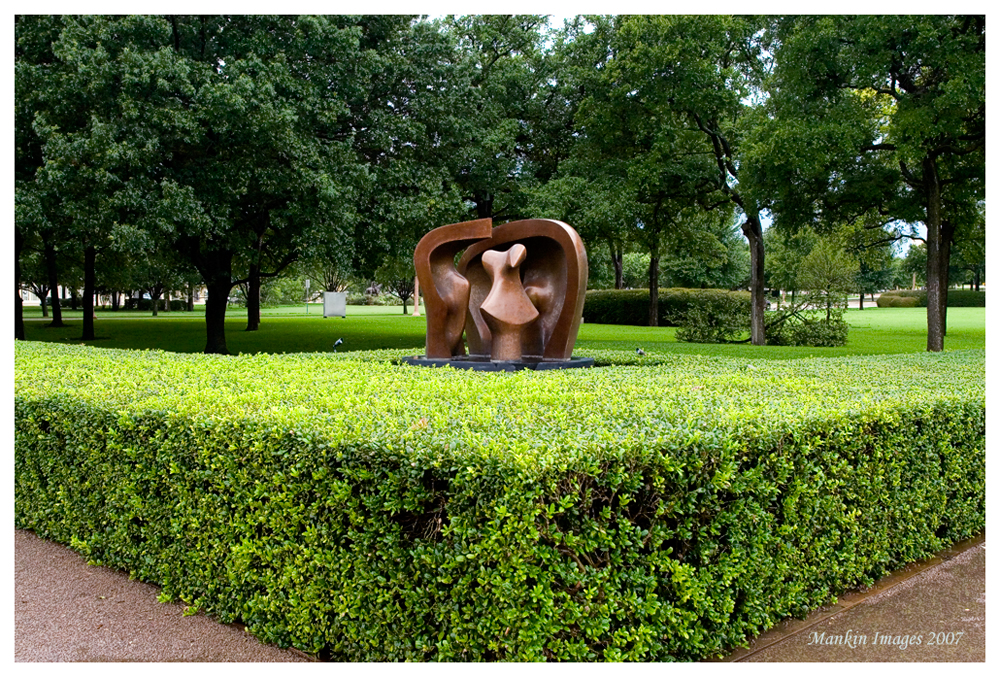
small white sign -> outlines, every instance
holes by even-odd
[[[346,317],[346,292],[324,292],[323,297],[323,316],[328,317],[337,316],[342,317]]]

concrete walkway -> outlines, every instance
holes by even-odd
[[[957,545],[924,562],[911,565],[880,580],[870,590],[843,595],[837,604],[815,611],[802,620],[790,620],[783,622],[725,660],[744,662],[985,662],[986,574],[986,543],[984,535]]]
[[[108,568],[88,566],[78,553],[25,531],[15,530],[15,662],[308,662],[314,659],[303,653],[262,644],[237,625],[222,625],[202,615],[183,617],[184,605],[158,603],[158,587],[129,580],[126,574]],[[755,640],[748,648],[738,650],[723,661],[760,662],[985,662],[985,535],[887,577],[866,592],[847,594],[836,605],[813,612],[805,619],[784,622]]]
[[[104,567],[89,567],[81,555],[61,545],[41,539],[31,532],[15,530],[15,620],[14,661],[19,662],[299,662],[313,660],[303,653],[265,645],[236,625],[223,625],[203,615],[183,616],[184,604],[163,604],[157,601],[158,587],[131,580],[124,573]]]

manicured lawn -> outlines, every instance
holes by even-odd
[[[321,305],[315,305],[306,315],[304,306],[263,309],[259,331],[246,332],[246,310],[237,308],[227,314],[226,331],[227,345],[231,353],[275,353],[330,352],[337,338],[344,339],[339,351],[391,348],[417,348],[423,346],[426,327],[424,317],[402,316],[402,307],[366,306],[348,308],[348,318],[323,318]],[[150,313],[97,313],[95,332],[98,338],[94,341],[80,342],[82,321],[80,312],[64,313],[65,328],[49,328],[37,312],[35,319],[26,318],[26,335],[29,340],[81,343],[106,348],[159,349],[177,352],[202,352],[205,344],[205,323],[202,309],[192,313],[173,312],[152,317]]]
[[[587,324],[582,325],[576,348],[584,353],[589,349],[643,350],[649,353],[667,353],[771,359],[790,359],[807,357],[918,352],[926,349],[926,309],[870,308],[848,311],[845,316],[852,327],[847,346],[832,348],[758,347],[747,344],[729,345],[694,344],[675,342],[675,329]],[[231,353],[274,353],[329,352],[338,338],[344,339],[338,351],[412,347],[417,354],[422,350],[426,326],[424,317],[403,316],[401,307],[348,307],[348,318],[323,318],[320,304],[305,311],[304,305],[263,310],[260,330],[246,333],[245,309],[231,309],[226,325],[228,346]],[[205,341],[203,311],[199,309],[192,313],[172,312],[153,318],[148,312],[98,313],[95,328],[98,339],[87,344],[106,348],[159,349],[180,352],[201,352]],[[948,311],[948,333],[944,344],[948,350],[985,348],[985,308],[953,308]],[[47,328],[38,308],[26,310],[26,331],[28,340],[80,343],[81,312],[65,312],[66,328]]]
[[[641,348],[646,352],[659,352],[683,354],[771,359],[789,359],[810,357],[918,352],[926,350],[926,309],[914,308],[870,308],[863,310],[848,310],[844,316],[851,326],[847,345],[840,347],[759,347],[748,344],[700,344],[676,342],[674,338],[676,328],[627,327],[607,325],[583,325],[577,345],[581,348],[610,349],[630,349]],[[985,349],[985,308],[954,308],[948,310],[948,331],[944,346],[949,350]]]

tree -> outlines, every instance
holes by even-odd
[[[376,273],[376,279],[384,284],[389,291],[403,302],[403,315],[407,315],[407,302],[414,294],[416,274],[413,263],[411,253],[410,257],[394,257],[387,259]]]
[[[749,285],[749,252],[746,241],[736,225],[731,204],[727,204],[711,212],[696,212],[691,216],[699,224],[688,224],[688,234],[685,238],[671,240],[661,265],[672,287],[740,289]]]
[[[812,229],[800,229],[794,232],[772,226],[764,234],[765,248],[768,253],[766,273],[768,282],[772,287],[790,292],[792,304],[798,290],[802,289],[798,279],[802,262],[818,243],[819,238]]]
[[[411,258],[415,245],[425,233],[440,225],[461,221],[468,209],[458,186],[457,170],[470,114],[465,96],[470,75],[458,51],[458,37],[441,21],[398,21],[384,26],[377,43],[379,49],[372,54],[374,76],[369,90],[351,104],[356,126],[353,148],[366,170],[366,179],[359,195],[353,234],[345,244],[327,252],[327,258],[357,277],[372,281],[386,260]],[[354,252],[349,262],[339,260],[340,251]]]
[[[768,144],[786,149],[784,154],[773,153],[762,171],[778,198],[775,210],[779,218],[803,223],[846,222],[874,210],[883,221],[923,222],[926,230],[928,351],[942,351],[946,328],[947,278],[952,246],[985,194],[985,17],[963,16],[811,16],[791,17],[778,21],[774,96]]]
[[[40,252],[34,251],[29,251],[20,255],[16,261],[18,268],[16,272],[21,284],[21,288],[29,291],[39,299],[43,318],[49,318],[49,291],[46,269]],[[15,232],[15,236],[20,239],[23,253],[26,249],[24,245],[24,237]]]
[[[905,284],[914,287],[926,287],[927,257],[926,246],[922,243],[918,243],[910,246],[902,262],[901,269],[905,276]]]
[[[594,265],[599,243],[606,245],[608,258],[613,270],[612,285],[616,290],[624,287],[624,257],[626,240],[636,209],[619,185],[598,165],[571,157],[560,164],[559,174],[543,185],[533,190],[529,199],[530,213],[540,218],[549,218],[563,221],[574,227],[586,244],[591,263],[591,278],[597,275]]]
[[[37,239],[44,259],[53,317],[50,327],[63,327],[58,291],[57,249],[59,242],[58,228],[47,217],[44,197],[35,178],[43,162],[43,143],[34,126],[41,100],[54,81],[52,64],[56,59],[51,46],[61,28],[61,18],[49,16],[15,16],[15,274],[17,281],[15,305],[15,336],[23,339],[23,315],[20,297],[20,258],[27,240]]]
[[[34,127],[42,130],[43,173],[48,174],[63,215],[85,234],[84,247],[96,247],[115,221],[156,233],[199,271],[210,293],[206,305],[206,353],[227,353],[224,330],[225,308],[233,285],[275,271],[296,258],[308,239],[351,220],[354,192],[363,173],[351,149],[352,125],[346,100],[365,88],[367,62],[359,48],[366,26],[364,17],[131,17],[66,17],[51,37],[52,63],[38,65],[43,91],[52,91],[34,114]],[[75,127],[55,124],[51,112],[60,113],[59,96],[71,101]]]
[[[532,184],[534,165],[529,158],[539,158],[541,148],[531,149],[533,117],[546,113],[545,97],[538,98],[550,76],[543,55],[543,31],[548,21],[544,15],[469,15],[450,19],[448,29],[457,40],[463,74],[456,84],[460,89],[455,92],[461,102],[461,124],[457,125],[454,149],[456,162],[452,174],[464,199],[473,205],[475,218],[493,218],[499,222],[523,218],[527,199],[526,189]],[[558,160],[549,159],[550,168]]]
[[[799,273],[798,280],[802,287],[821,300],[826,310],[826,321],[830,323],[832,308],[846,306],[846,294],[855,287],[858,265],[834,241],[823,240],[803,259]]]
[[[971,285],[978,292],[985,275],[986,266],[985,205],[981,203],[977,210],[977,218],[963,221],[959,230],[956,234],[952,259],[952,263],[955,269],[968,273],[971,277]]]
[[[834,232],[834,240],[856,264],[857,268],[855,290],[859,295],[859,310],[864,310],[864,294],[871,295],[890,286],[894,278],[892,264],[893,257],[892,246],[901,238],[897,229],[888,231],[883,227],[877,214],[866,215],[852,223],[843,225]]]
[[[764,345],[764,256],[761,212],[767,208],[767,195],[753,189],[746,170],[753,161],[743,142],[747,130],[758,124],[761,113],[755,100],[770,65],[763,41],[769,22],[753,18],[708,16],[637,16],[616,18],[607,74],[617,85],[617,95],[642,104],[642,118],[622,118],[629,125],[656,126],[686,140],[683,152],[689,165],[680,176],[695,187],[705,208],[724,200],[732,203],[742,215],[741,229],[750,244],[751,342]],[[711,163],[711,173],[707,175],[700,162],[696,171],[692,162],[703,153]],[[689,193],[689,204],[695,201]]]
[[[564,163],[566,174],[575,175],[599,187],[599,195],[619,194],[608,217],[596,222],[613,232],[620,223],[626,227],[621,236],[639,244],[650,254],[648,276],[650,326],[658,323],[660,260],[670,244],[691,239],[698,211],[709,210],[727,201],[718,195],[719,186],[710,150],[704,145],[700,132],[688,130],[657,82],[650,83],[650,74],[643,72],[639,55],[644,48],[643,35],[629,21],[594,17],[595,31],[578,37],[576,77],[586,93],[580,103],[577,122],[581,132],[570,159]],[[618,254],[612,246],[612,259]]]

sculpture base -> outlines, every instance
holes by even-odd
[[[526,369],[531,370],[550,370],[594,367],[595,362],[593,358],[581,357],[573,357],[568,360],[516,361],[493,361],[485,357],[469,356],[457,357],[449,359],[437,358],[428,358],[424,356],[409,356],[401,359],[404,363],[417,366],[430,367],[437,367],[450,366],[457,369],[469,369],[478,371],[501,372],[512,372]]]

